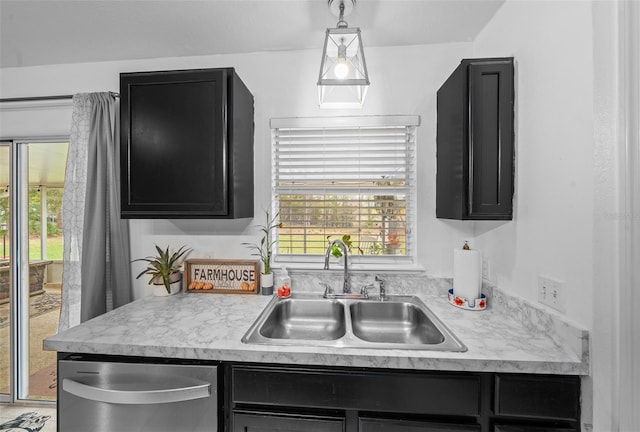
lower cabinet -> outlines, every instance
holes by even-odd
[[[580,398],[580,389],[579,382],[573,377],[525,375],[519,374],[495,374],[495,414],[517,418],[533,418],[563,420],[569,421],[579,418],[579,406],[574,402]]]
[[[576,376],[430,371],[398,371],[400,370],[230,363],[225,366],[226,407],[229,412],[227,430],[233,432],[478,432],[580,432],[580,378]]]
[[[377,419],[359,418],[359,432],[481,432],[480,425],[461,425],[420,421],[395,420],[385,419]]]
[[[545,426],[525,426],[503,425],[496,425],[494,428],[494,432],[571,432],[575,430],[571,428],[560,428]]]
[[[285,415],[258,413],[253,413],[233,412],[233,432],[335,432],[343,432],[345,429],[345,419],[315,416]]]

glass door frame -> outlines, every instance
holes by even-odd
[[[9,198],[9,216],[6,229],[9,233],[9,323],[9,354],[8,359],[9,363],[8,367],[9,373],[9,394],[0,393],[0,402],[15,402],[15,364],[14,352],[16,352],[15,345],[17,340],[14,330],[14,319],[15,307],[13,298],[14,294],[14,280],[15,272],[13,268],[13,249],[14,245],[13,238],[14,233],[13,224],[13,188],[9,187],[12,183],[14,174],[13,163],[14,157],[13,153],[15,148],[13,140],[5,139],[0,139],[0,146],[9,148],[8,172],[8,187],[10,193]]]
[[[0,145],[8,145],[10,150],[9,171],[9,202],[10,216],[9,220],[10,310],[10,339],[9,344],[10,350],[9,379],[10,389],[9,394],[0,394],[0,402],[16,402],[27,403],[31,402],[40,404],[55,403],[54,401],[30,400],[29,395],[30,358],[29,339],[29,216],[28,202],[29,178],[28,143],[68,142],[69,136],[53,136],[44,138],[0,139]]]

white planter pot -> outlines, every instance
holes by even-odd
[[[267,274],[261,273],[260,282],[261,290],[261,294],[266,295],[273,295],[274,277],[273,273]]]
[[[171,292],[167,292],[167,290],[163,283],[158,284],[154,283],[152,285],[152,291],[154,296],[167,296],[177,294],[181,289],[181,273],[177,272],[170,275],[169,279],[170,283],[169,287]]]

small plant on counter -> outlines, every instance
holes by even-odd
[[[278,222],[279,212],[272,216],[269,210],[265,210],[266,222],[264,225],[257,225],[257,226],[263,234],[258,244],[246,243],[242,244],[254,251],[253,256],[258,256],[263,264],[263,271],[265,275],[271,274],[271,262],[273,251],[272,249],[276,242],[274,238],[273,230],[282,227],[282,223]]]
[[[170,254],[168,245],[165,251],[156,245],[155,246],[158,255],[133,260],[133,262],[140,261],[144,261],[148,263],[147,268],[140,273],[136,278],[137,279],[146,274],[151,276],[149,284],[164,285],[168,293],[171,293],[170,285],[172,282],[172,275],[179,273],[181,268],[183,259],[193,249],[183,246],[175,252]]]

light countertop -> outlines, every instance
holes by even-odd
[[[257,295],[211,294],[182,293],[167,297],[147,297],[131,303],[46,339],[44,343],[45,349],[65,352],[249,362],[408,369],[495,372],[508,372],[589,375],[589,339],[586,331],[564,321],[561,317],[506,294],[492,287],[486,287],[490,305],[485,311],[469,311],[456,308],[448,303],[443,283],[431,279],[427,290],[413,291],[411,281],[402,283],[391,285],[388,294],[416,294],[469,349],[465,352],[452,352],[324,347],[275,346],[244,344],[241,339],[272,297]],[[300,276],[297,283],[311,286]]]

